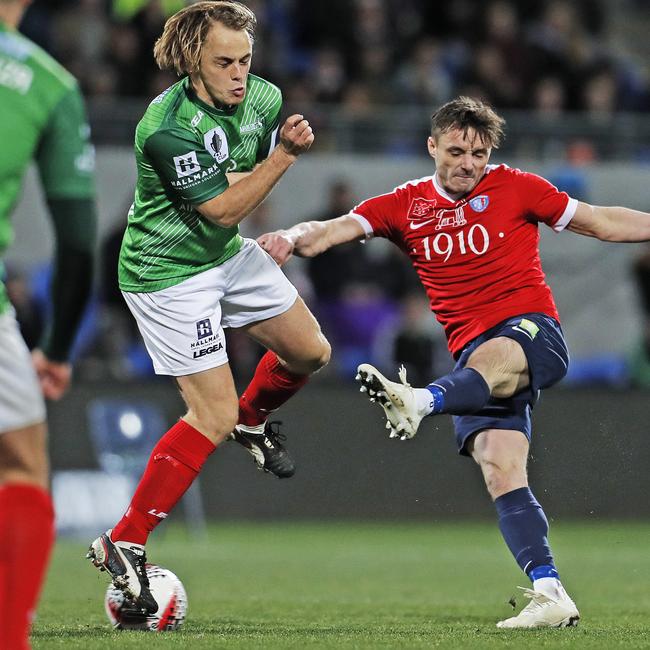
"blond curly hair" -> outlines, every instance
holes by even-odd
[[[192,73],[198,69],[203,45],[212,24],[218,22],[231,29],[246,31],[253,43],[255,34],[256,18],[253,12],[239,1],[216,1],[206,0],[187,6],[170,17],[165,24],[163,33],[154,45],[154,59],[161,69],[174,70],[179,76]]]

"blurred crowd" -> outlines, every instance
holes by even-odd
[[[650,112],[650,68],[631,42],[622,47],[613,30],[615,10],[636,18],[629,24],[630,39],[650,29],[647,0],[458,0],[446,3],[417,0],[244,0],[259,17],[253,71],[282,87],[287,111],[318,103],[322,114],[353,115],[355,127],[346,137],[356,149],[398,154],[410,145],[400,133],[399,151],[392,140],[375,149],[362,139],[391,138],[370,123],[364,131],[362,121],[385,105],[401,111],[413,138],[412,149],[420,152],[426,133],[417,132],[405,111],[411,104],[427,117],[431,108],[460,93],[481,97],[501,110],[524,109],[541,119],[559,120],[568,111],[584,111],[597,120],[620,112]],[[385,369],[404,362],[414,383],[423,383],[436,374],[444,373],[449,362],[442,333],[431,317],[426,298],[412,270],[395,248],[375,242],[371,248],[358,243],[340,247],[304,264],[292,263],[286,270],[319,319],[336,352],[327,373],[350,377],[359,362],[370,360]],[[147,101],[175,81],[174,75],[156,69],[151,51],[167,17],[185,4],[185,0],[35,0],[21,29],[47,49],[79,79],[86,97],[99,102],[126,97]],[[139,377],[152,375],[151,364],[117,287],[116,264],[123,231],[122,224],[101,243],[100,287],[78,344],[79,372],[87,377]],[[542,133],[542,146],[526,153],[541,157],[548,149],[560,165],[550,180],[578,199],[589,199],[581,167],[599,154],[596,145],[581,138],[555,147],[553,138]],[[7,282],[27,340],[33,346],[40,336],[49,278],[46,270],[28,276],[13,273]],[[333,178],[330,182],[319,213],[299,218],[327,218],[348,212],[360,198],[345,180]],[[228,333],[229,352],[236,377],[248,377],[261,352],[238,333]],[[269,229],[268,202],[245,221],[242,234],[254,237]],[[637,278],[650,324],[649,264],[647,255],[637,267]],[[647,324],[642,346],[648,385],[650,381],[650,328]],[[318,111],[310,111],[310,120],[318,122]]]
[[[569,109],[605,114],[614,111],[644,111],[650,109],[650,76],[646,63],[628,53],[621,55],[621,42],[612,47],[613,15],[624,15],[644,17],[644,0],[460,0],[444,3],[415,0],[245,0],[259,18],[253,71],[279,84],[289,104],[321,103],[334,104],[358,112],[369,106],[415,104],[430,107],[463,92],[486,99],[501,109],[529,109],[552,115]],[[175,80],[170,74],[157,71],[150,52],[168,14],[183,6],[183,0],[36,0],[22,28],[47,49],[79,78],[87,97],[153,97]]]

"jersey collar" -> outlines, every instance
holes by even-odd
[[[487,167],[495,167],[488,165],[483,174],[474,187],[470,192],[453,195],[444,190],[438,179],[437,172],[434,173],[433,178],[433,184],[437,193],[444,198],[452,203],[455,203],[464,199],[473,193],[488,173],[492,170]]]
[[[199,98],[188,76],[185,78],[183,83],[186,95],[191,102],[201,107],[205,112],[214,117],[218,117],[231,116],[235,114],[241,104],[237,105],[229,106],[216,107],[205,102]]]

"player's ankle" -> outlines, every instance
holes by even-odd
[[[428,388],[414,388],[414,395],[418,413],[425,416],[427,415],[434,414],[435,410],[435,398],[430,389]]]
[[[265,421],[259,424],[251,425],[237,424],[237,428],[243,431],[251,433],[263,433],[265,429]]]

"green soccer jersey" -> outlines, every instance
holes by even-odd
[[[0,22],[0,144],[0,256],[11,243],[13,236],[10,213],[19,195],[22,179],[32,159],[36,161],[46,197],[52,199],[91,198],[94,194],[93,177],[94,153],[88,139],[89,132],[82,99],[74,78],[40,48],[22,35]],[[9,304],[4,287],[0,281],[0,313],[4,312]],[[3,274],[0,266],[0,280]]]
[[[122,290],[129,292],[151,292],[175,285],[190,277],[221,264],[238,252],[242,244],[238,226],[221,227],[204,218],[194,207],[224,192],[228,185],[226,173],[250,171],[268,156],[275,144],[281,106],[281,93],[277,87],[255,75],[249,75],[245,100],[237,106],[221,109],[208,105],[197,97],[188,78],[181,80],[152,101],[136,130],[135,149],[138,174],[134,203],[130,211],[119,260],[119,283]]]

